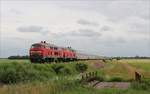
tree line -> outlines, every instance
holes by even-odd
[[[133,57],[112,57],[112,59],[118,59],[116,60],[123,59],[150,59],[150,57],[144,56],[135,56]]]
[[[27,55],[23,56],[17,55],[15,56],[9,56],[8,59],[29,59],[29,56]]]
[[[139,56],[129,57],[121,57],[117,56],[119,57],[110,57],[110,59],[118,59],[116,60],[125,59],[150,59],[150,57],[143,56]],[[20,55],[16,55],[12,56],[9,56],[8,59],[29,59],[29,56],[27,55],[22,56]]]

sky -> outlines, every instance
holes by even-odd
[[[7,57],[11,55],[28,55],[31,44],[39,42],[43,40],[56,45],[65,47],[70,46],[76,50],[85,53],[103,56],[137,56],[135,55],[143,56],[150,56],[150,0],[73,0],[28,0],[0,0],[0,57]]]

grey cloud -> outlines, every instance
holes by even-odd
[[[78,35],[82,36],[93,37],[97,37],[102,35],[98,32],[93,31],[95,30],[87,29],[79,29],[78,32],[79,32]]]
[[[18,15],[22,14],[22,12],[18,10],[14,9],[10,9],[10,12],[14,13]]]
[[[128,32],[133,33],[147,34],[148,34],[150,29],[149,25],[150,25],[149,21],[145,20],[140,20],[143,18],[140,18],[132,20],[130,23],[127,23],[127,28]]]
[[[99,40],[97,37],[101,36],[101,32],[95,32],[94,30],[86,29],[76,29],[73,31],[71,31],[67,33],[58,33],[59,37],[52,36],[52,37],[47,36],[47,37],[41,35],[40,38],[36,37],[31,40],[31,39],[24,38],[27,40],[25,40],[18,38],[14,39],[2,38],[3,43],[0,47],[2,48],[1,56],[5,56],[24,53],[28,54],[28,50],[27,48],[33,43],[36,41],[40,41],[41,39],[45,40],[54,41],[54,43],[59,43],[65,46],[68,45],[74,46],[76,48],[80,50],[85,50],[88,52],[99,54],[104,53],[104,55],[111,56],[129,56],[133,55],[150,56],[149,48],[148,43],[149,45],[149,40],[139,38],[136,35],[137,41],[133,40],[128,40],[128,37],[119,36],[122,38],[114,38],[112,33],[112,37],[111,38],[108,34],[106,37],[101,37]],[[84,1],[78,1],[77,3],[72,1],[69,3],[64,1],[59,3],[57,1],[56,6],[61,6],[59,5],[65,4],[64,6],[70,6],[66,8],[72,12],[78,12],[73,10],[80,10],[83,14],[88,15],[86,12],[90,14],[95,12],[107,18],[106,19],[106,23],[108,26],[112,24],[107,22],[113,22],[114,26],[116,27],[120,25],[123,26],[122,30],[126,29],[128,30],[124,32],[127,32],[130,36],[132,33],[130,32],[135,32],[134,34],[138,33],[136,32],[141,32],[138,34],[143,34],[143,32],[149,32],[149,24],[145,24],[146,20],[150,20],[149,9],[149,0],[119,0],[100,0],[102,1],[94,0],[90,0],[86,2]],[[20,32],[38,32],[43,35],[43,32],[48,32],[48,30],[40,26],[33,26],[31,30],[31,26],[23,26],[16,29]],[[93,25],[89,20],[82,20],[82,19],[77,21],[77,25],[78,24],[85,26],[93,26],[98,27],[97,25]],[[130,19],[127,19],[131,17],[138,17],[144,19],[145,21],[142,22]],[[105,31],[111,31],[111,27],[104,26],[104,27],[99,28]],[[20,13],[18,11],[14,11],[14,14],[18,14]],[[96,19],[104,19],[101,16]],[[95,40],[93,39],[88,38],[91,37],[97,38]],[[51,4],[46,2],[42,4],[45,6],[46,3]],[[19,15],[18,16],[14,15],[15,16],[18,20]],[[51,9],[54,6],[49,5]],[[21,12],[24,13],[24,7]],[[136,22],[132,24],[128,24],[131,22]],[[58,12],[62,12],[61,8]],[[24,23],[23,19],[20,20]],[[92,18],[95,15],[91,15]],[[32,5],[32,6],[34,10],[34,6]],[[41,7],[43,6],[40,3]],[[92,22],[92,23],[96,23],[97,22]],[[40,11],[39,9],[36,11]],[[83,41],[85,42],[81,42],[81,40]],[[17,43],[17,45],[13,44]],[[26,48],[26,49],[22,49],[22,48]],[[71,38],[74,37],[75,35],[75,38]],[[37,9],[36,6],[35,9]],[[12,6],[7,6],[10,7]],[[47,8],[49,7],[44,7]],[[68,36],[70,37],[65,37]],[[17,50],[20,49],[19,51]]]
[[[34,32],[39,33],[37,32],[41,33],[45,33],[50,32],[48,30],[43,27],[39,26],[35,26],[33,25],[31,26],[25,26],[19,27],[16,29],[20,32]]]
[[[126,43],[126,40],[124,38],[120,37],[116,39],[118,40],[115,42],[122,43]]]
[[[98,32],[93,31],[95,30],[89,29],[77,29],[79,30],[74,30],[67,33],[62,33],[58,35],[65,36],[78,37],[98,37],[102,35]]]
[[[69,8],[76,10],[81,10],[91,12],[89,11],[94,11],[102,15],[103,15],[112,21],[116,22],[124,20],[124,19],[129,17],[132,16],[144,16],[144,18],[148,19],[150,15],[149,10],[149,5],[150,1],[148,0],[101,0],[103,1],[98,0],[94,1],[96,0],[91,0],[86,2],[82,1],[83,2],[85,3],[78,3],[80,4],[76,3],[79,5],[75,5],[74,3],[70,6],[64,6],[69,9],[71,9]]]
[[[144,1],[140,0],[136,2],[135,0],[117,1],[119,0],[115,1],[112,1],[114,2],[108,4],[106,8],[105,7],[103,12],[101,9],[102,13],[103,14],[116,21],[121,21],[127,18],[132,16],[136,16],[138,17],[144,15],[149,15],[149,6],[148,8],[149,1],[147,0],[142,0]]]
[[[149,27],[143,26],[136,24],[134,25],[132,25],[132,28],[130,25],[129,32],[130,32],[143,34],[147,34],[149,31]]]
[[[99,30],[102,31],[112,31],[114,30],[110,27],[108,26],[104,26]]]
[[[131,41],[128,41],[125,37],[121,36],[118,36],[114,37],[109,35],[107,36],[104,37],[106,38],[102,37],[102,38],[98,40],[94,40],[96,44],[97,43],[100,43],[105,46],[117,46],[125,44],[129,44],[127,43]]]
[[[21,37],[11,37],[10,40],[15,40],[22,41],[27,40],[25,38]]]
[[[101,36],[101,34],[97,32],[93,31],[95,30],[89,29],[80,29],[76,31],[72,31],[69,33],[67,34],[73,36],[77,36],[90,37],[97,37]]]
[[[81,19],[77,21],[78,24],[85,25],[98,26],[99,24],[97,22],[85,20],[86,19]]]

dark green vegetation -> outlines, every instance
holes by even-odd
[[[90,87],[84,87],[81,83],[80,85],[81,73],[83,73],[96,71],[98,72],[98,76],[102,77],[104,81],[119,82],[125,81],[123,82],[132,81],[134,78],[134,71],[137,71],[141,73],[143,77],[149,78],[150,76],[149,77],[150,60],[108,60],[104,62],[100,60],[82,61],[65,63],[49,64],[32,64],[27,60],[13,60],[1,59],[0,62],[0,94],[149,94],[150,90],[150,79],[143,79],[142,77],[142,81],[141,83],[135,82],[133,81],[128,89],[122,90],[124,89],[110,88],[101,88],[101,89]]]
[[[13,61],[14,62],[8,63],[0,63],[0,83],[6,84],[11,83],[25,82],[38,81],[43,81],[50,80],[55,78],[55,76],[61,76],[74,75],[78,73],[75,68],[75,63],[69,64],[62,64],[64,63],[56,64],[39,64],[25,63]]]
[[[20,55],[16,56],[9,56],[8,59],[29,59],[29,56],[28,55],[24,56],[18,56]]]
[[[78,72],[85,72],[87,70],[88,66],[86,64],[82,63],[77,63],[75,67]]]

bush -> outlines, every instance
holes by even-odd
[[[57,64],[53,64],[55,65],[51,65],[53,66],[51,67],[56,74],[70,74],[71,72],[72,71],[68,68],[62,65]]]
[[[29,56],[28,55],[24,56],[18,56],[20,55],[16,56],[9,56],[8,59],[29,59]]]
[[[51,79],[54,79],[56,75],[57,74],[61,74],[65,75],[73,73],[76,73],[76,71],[74,67],[74,65],[70,64],[39,64],[23,63],[16,62],[12,62],[10,63],[0,63],[0,83],[8,84],[11,83],[28,82],[35,81],[43,81]]]
[[[4,84],[11,83],[15,83],[28,81],[39,80],[49,80],[47,79],[51,78],[51,74],[50,71],[46,70],[41,71],[33,67],[35,66],[33,64],[17,63],[13,62],[15,63],[7,63],[3,64],[5,63],[2,64],[1,62],[0,67],[0,83],[6,83]],[[39,66],[40,68],[40,65],[36,65]]]
[[[6,70],[4,71],[5,70],[2,71],[1,69],[0,74],[0,81],[3,83],[12,83],[16,82],[16,81],[18,78],[16,74],[16,70],[12,68],[10,68]]]
[[[109,81],[112,82],[122,82],[124,80],[122,78],[118,76],[113,76],[115,77],[111,77]]]
[[[69,68],[65,67],[61,69],[60,72],[60,73],[65,74],[71,74],[71,72]]]
[[[106,63],[111,63],[112,61],[112,59],[103,59],[103,62]]]
[[[83,72],[87,70],[88,67],[89,66],[83,63],[77,63],[75,67],[78,72]]]
[[[101,82],[104,81],[104,77],[100,76],[99,75],[97,80]]]

